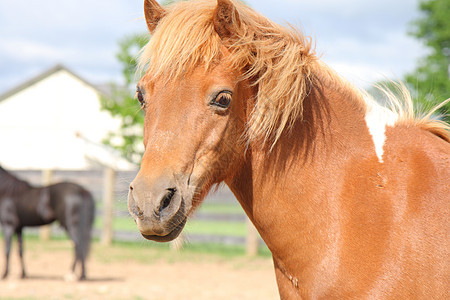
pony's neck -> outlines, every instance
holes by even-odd
[[[376,160],[373,149],[373,143],[364,120],[365,110],[364,103],[359,93],[339,79],[331,72],[326,71],[316,76],[318,83],[314,84],[310,94],[304,101],[303,118],[297,121],[291,131],[286,131],[270,153],[267,148],[252,147],[242,168],[233,181],[227,183],[260,233],[270,250],[279,257],[274,257],[276,265],[290,276],[300,279],[308,272],[319,271],[329,267],[332,272],[334,260],[339,256],[334,252],[339,234],[339,205],[338,192],[342,187],[348,162],[355,158],[365,156]],[[296,232],[295,236],[287,235],[286,232]],[[293,257],[292,252],[298,253]]]
[[[253,187],[256,183],[259,190],[266,189],[279,189],[282,180],[286,180],[288,185],[292,182],[292,178],[302,178],[309,175],[307,171],[317,169],[322,163],[324,168],[332,161],[342,161],[357,153],[364,152],[369,156],[373,154],[373,142],[365,121],[366,105],[362,95],[352,86],[340,78],[336,73],[319,61],[314,68],[314,80],[311,84],[308,95],[303,102],[303,113],[291,129],[287,129],[274,146],[268,142],[262,147],[258,144],[249,146],[244,164],[232,181],[227,183],[237,195],[247,213],[252,217],[254,209],[254,203],[253,199],[258,198],[258,192],[253,192]],[[299,171],[299,173],[289,173],[292,171]]]

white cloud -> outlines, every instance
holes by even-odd
[[[366,88],[375,82],[386,79],[386,75],[384,75],[386,70],[381,67],[375,67],[371,64],[363,63],[350,63],[346,61],[328,61],[329,66],[333,68],[338,74],[356,86],[363,89]]]
[[[5,39],[0,41],[0,56],[5,57],[12,60],[16,60],[21,62],[25,62],[35,60],[43,60],[53,59],[60,60],[63,56],[59,49],[45,43],[35,42],[18,38],[20,39]]]

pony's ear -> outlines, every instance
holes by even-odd
[[[217,0],[217,6],[214,12],[214,26],[215,30],[218,34],[222,40],[228,40],[232,39],[237,32],[241,25],[240,18],[236,8],[230,0]]]
[[[159,22],[164,16],[166,12],[163,7],[160,6],[156,1],[157,0],[145,0],[144,3],[144,12],[147,25],[150,32],[152,35]]]

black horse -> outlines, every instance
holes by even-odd
[[[3,279],[8,275],[11,240],[14,233],[17,234],[19,246],[19,253],[22,269],[22,278],[26,277],[23,259],[23,250],[22,233],[23,227],[30,226],[39,226],[48,224],[58,220],[62,227],[65,229],[75,245],[75,259],[72,268],[74,273],[77,262],[81,262],[81,274],[79,278],[81,280],[86,279],[85,270],[85,260],[89,251],[91,236],[91,231],[94,218],[95,208],[95,204],[92,195],[86,190],[80,186],[73,183],[64,182],[44,187],[33,187],[28,183],[15,177],[0,166],[0,222],[5,241],[6,259],[6,264]]]

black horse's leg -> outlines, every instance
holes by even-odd
[[[78,260],[79,262],[78,253],[78,247],[76,242],[74,242],[74,261],[72,267],[72,273],[75,279],[75,273],[76,275],[75,271]]]
[[[72,273],[75,273],[76,264],[77,262],[77,257],[75,252],[75,254],[74,261],[72,267]]]
[[[12,237],[14,230],[13,232],[13,228],[4,224],[2,226],[5,243],[5,268],[4,273],[2,277],[4,279],[8,276],[9,270],[9,261],[11,246]]]
[[[85,280],[86,279],[85,266],[85,257],[81,256],[79,260],[81,264],[81,274],[79,279],[81,280]]]
[[[80,280],[84,280],[86,279],[85,270],[85,265],[82,246],[82,241],[79,240],[81,239],[77,239],[77,241],[75,244],[75,259],[73,267],[73,274],[74,272],[76,263],[79,262],[81,266],[81,273],[79,279]]]
[[[23,245],[22,232],[22,228],[19,228],[16,233],[17,233],[19,250],[19,254],[22,270],[21,278],[25,278],[26,276],[24,261],[23,254]]]

